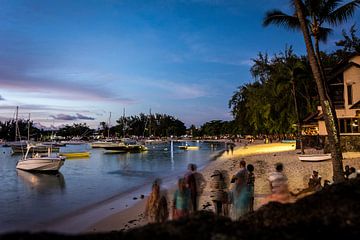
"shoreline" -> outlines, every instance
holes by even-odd
[[[211,204],[206,210],[213,211],[213,207],[210,198],[210,177],[215,169],[219,169],[228,171],[230,177],[237,172],[240,159],[245,159],[246,163],[255,165],[255,197],[254,210],[258,209],[262,204],[262,199],[270,193],[268,183],[266,179],[276,162],[283,162],[285,166],[285,173],[289,179],[289,185],[290,191],[297,191],[307,186],[307,180],[313,170],[317,169],[324,180],[329,178],[332,171],[331,162],[305,163],[299,161],[297,151],[292,144],[277,143],[263,144],[261,140],[257,142],[250,144],[245,147],[243,143],[238,143],[234,150],[233,154],[223,151],[221,155],[217,156],[216,160],[209,161],[199,172],[203,174],[207,184],[203,194],[200,199],[199,210],[203,210],[203,206]],[[124,208],[119,207],[122,203],[116,198],[100,206],[96,206],[92,209],[87,209],[88,214],[82,214],[73,216],[65,220],[62,224],[53,223],[49,226],[57,225],[55,228],[47,228],[44,230],[62,233],[80,234],[78,233],[98,233],[114,231],[122,231],[142,226],[147,224],[144,213],[147,196],[150,191],[151,184],[144,186],[135,193],[134,191],[128,195],[135,196],[145,195],[144,199],[139,198],[130,205]],[[344,166],[348,164],[360,170],[360,158],[357,156],[353,156],[357,158],[348,159],[344,159]],[[168,182],[166,188],[162,183],[162,188],[167,189],[169,202],[171,203],[173,191],[176,189],[176,181],[171,184]],[[306,153],[312,153],[319,152],[313,149],[306,149]]]

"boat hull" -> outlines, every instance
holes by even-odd
[[[53,171],[58,171],[64,163],[65,159],[64,157],[55,157],[57,158],[49,157],[43,157],[39,158],[33,158],[23,159],[18,162],[16,166],[16,168],[21,170],[28,171],[46,171],[44,172]]]
[[[312,155],[303,155],[299,156],[299,160],[305,162],[314,162],[327,161],[331,159],[331,154],[314,154]]]

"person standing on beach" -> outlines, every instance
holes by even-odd
[[[167,197],[166,191],[164,191],[160,192],[160,180],[155,180],[152,186],[152,190],[149,197],[148,198],[146,204],[145,212],[145,216],[148,220],[148,222],[152,223],[150,222],[160,223],[164,222],[168,219],[169,215],[168,207],[167,202]]]
[[[215,170],[211,176],[210,175],[211,179],[210,185],[211,189],[211,198],[214,205],[215,214],[218,215],[222,215],[223,213],[223,204],[226,197],[226,192],[227,186],[225,181],[225,177],[220,170]]]
[[[206,185],[206,181],[201,173],[197,172],[197,168],[196,164],[189,164],[188,167],[188,171],[185,175],[184,177],[186,182],[186,186],[190,189],[192,206],[192,209],[194,212],[198,210],[199,202],[201,196],[204,189]]]
[[[230,146],[231,155],[233,155],[234,147],[234,143],[231,143]]]
[[[252,212],[254,211],[254,187],[255,179],[254,170],[254,166],[251,164],[250,163],[247,167],[248,173],[248,181],[247,181],[249,196],[249,211]]]
[[[178,189],[174,192],[173,203],[172,213],[173,215],[173,220],[181,218],[189,215],[191,207],[191,196],[190,191],[186,186],[185,179],[181,177],[178,181]]]
[[[276,163],[275,165],[275,169],[276,171],[271,173],[268,178],[269,183],[270,187],[272,193],[267,199],[268,202],[273,201],[282,202],[280,203],[285,203],[290,201],[290,194],[288,188],[288,180],[286,176],[283,172],[284,167],[282,163]]]
[[[231,182],[236,184],[231,192],[232,206],[232,217],[234,220],[238,220],[241,216],[249,212],[249,199],[248,178],[248,171],[246,168],[246,163],[243,159],[241,162],[240,160],[240,169],[238,173],[232,178]]]

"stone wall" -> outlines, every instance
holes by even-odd
[[[360,135],[350,135],[346,136],[340,136],[341,146],[343,152],[360,152]],[[327,137],[325,137],[324,147],[324,151],[325,153],[329,153],[330,152],[330,148]]]

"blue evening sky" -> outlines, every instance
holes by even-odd
[[[289,13],[288,1],[278,0],[259,0],[255,1],[239,0],[128,0],[0,0],[0,121],[13,118],[16,106],[20,107],[19,116],[27,119],[29,112],[34,122],[47,126],[85,122],[92,127],[98,127],[100,121],[108,121],[110,111],[113,124],[122,114],[125,107],[126,115],[153,112],[170,114],[185,122],[187,126],[194,124],[198,126],[213,119],[230,120],[228,102],[237,87],[252,80],[249,71],[252,59],[260,52],[266,52],[271,55],[283,50],[286,45],[293,45],[295,52],[299,54],[306,53],[301,34],[273,26],[266,28],[262,28],[262,19],[267,10],[278,8]],[[343,27],[336,29],[326,45],[322,45],[322,50],[332,50],[335,41],[339,39]],[[355,17],[348,22],[347,27],[360,20],[358,11]]]

